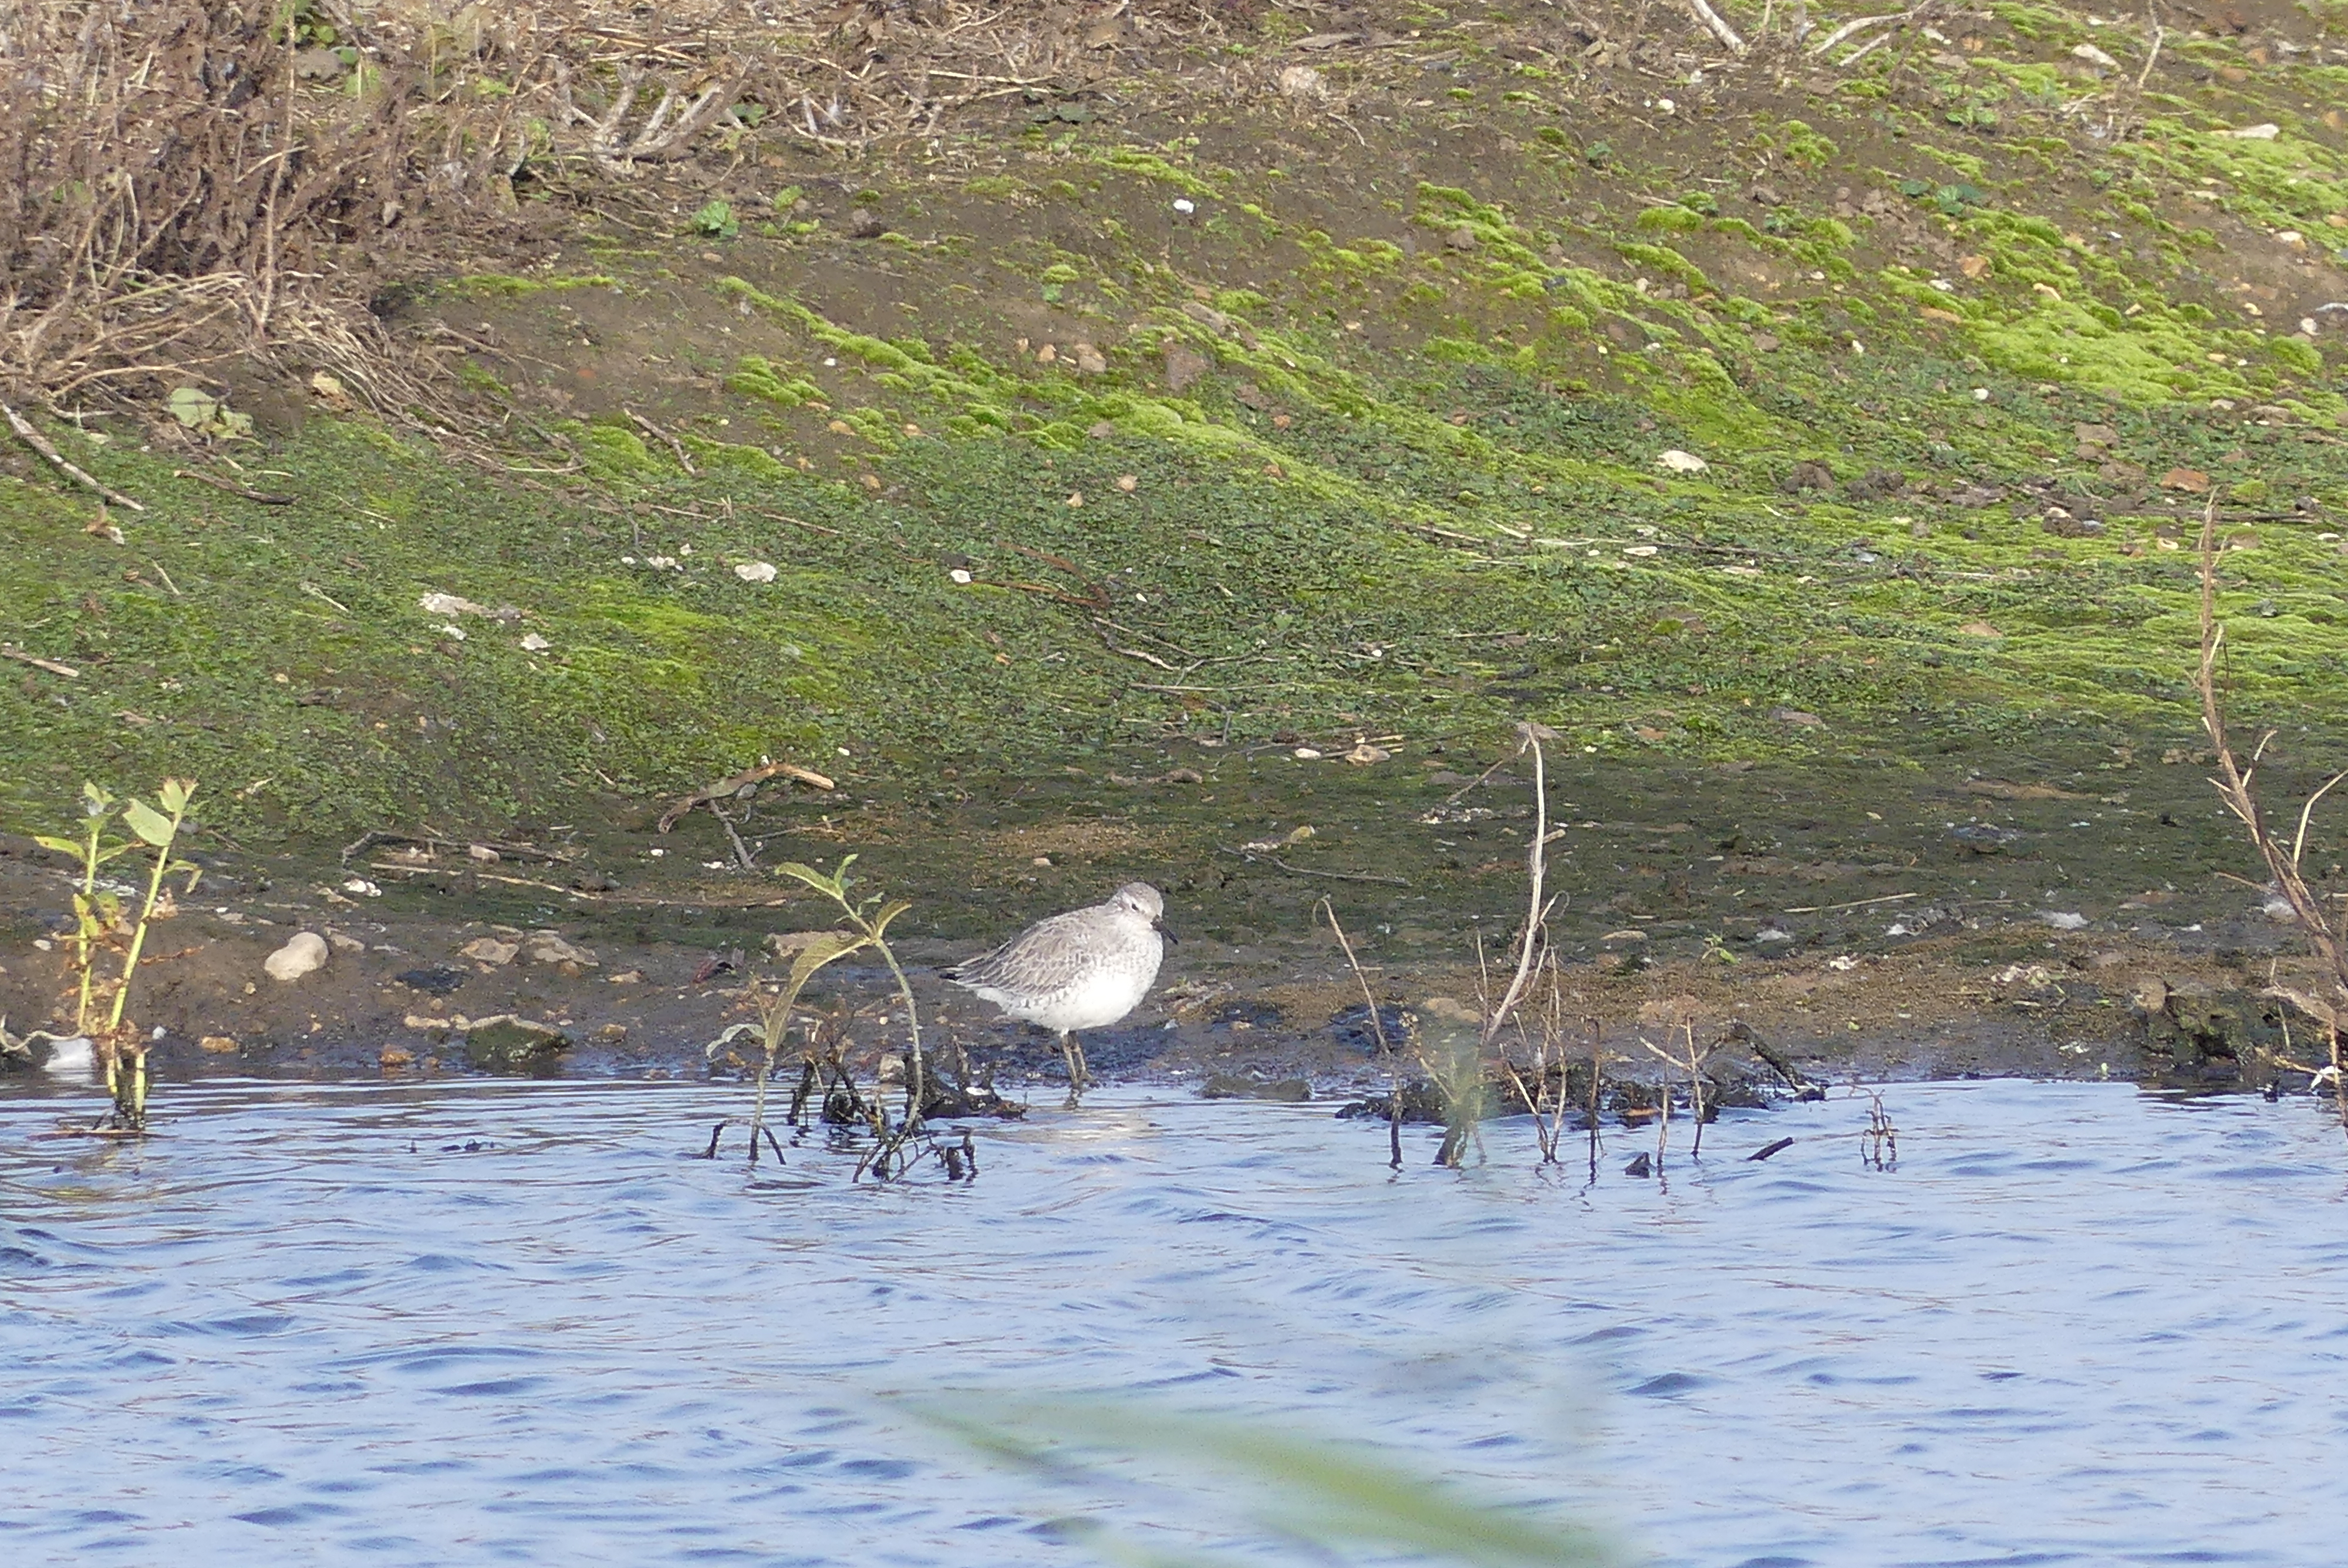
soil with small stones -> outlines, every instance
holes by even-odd
[[[1869,932],[1789,933],[1797,919],[1762,921],[1755,940],[1698,948],[1647,938],[1632,924],[1597,935],[1565,922],[1554,1009],[1579,1061],[1589,1058],[1585,1020],[1597,1021],[1610,1082],[1653,1085],[1662,1069],[1639,1041],[1672,1046],[1684,1023],[1702,1045],[1726,1039],[1706,1067],[1719,1091],[1753,1098],[1792,1091],[1784,1070],[1818,1085],[1962,1076],[2112,1077],[2207,1088],[2262,1087],[2275,1076],[2261,1053],[2287,1045],[2277,1005],[2260,995],[2271,961],[2291,964],[2289,934],[2238,889],[2168,900],[2068,932],[2035,914],[1969,916],[1894,897],[1868,908]],[[157,1033],[150,1061],[162,1084],[207,1076],[428,1079],[490,1072],[551,1076],[739,1078],[752,1064],[744,1044],[705,1050],[726,1027],[752,1018],[746,981],[782,971],[759,932],[804,925],[814,911],[795,900],[673,892],[656,910],[600,911],[531,926],[381,907],[395,900],[336,892],[330,870],[222,865],[151,934],[131,1017]],[[1130,1019],[1085,1040],[1091,1067],[1107,1081],[1192,1083],[1210,1096],[1349,1100],[1378,1091],[1389,1075],[1361,989],[1323,931],[1308,925],[1279,933],[1193,930],[1170,951],[1158,989]],[[15,1033],[70,1020],[69,870],[24,840],[0,840],[0,907],[10,910],[0,1007]],[[913,934],[903,942],[932,1051],[971,1080],[1052,1093],[1062,1077],[1056,1043],[939,980],[936,972],[982,944]],[[1365,953],[1385,1028],[1435,1040],[1471,1031],[1479,984],[1475,969],[1427,948],[1381,962],[1375,930]],[[869,1075],[903,1042],[886,971],[839,966],[809,992],[817,1009],[860,1008],[850,1061]],[[523,1057],[468,1045],[472,1024],[507,1015],[551,1027],[561,1046]],[[327,965],[294,981],[272,979],[263,959],[304,929],[328,938]],[[1895,917],[1903,909],[1925,924],[1910,936]]]

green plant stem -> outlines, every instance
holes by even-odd
[[[76,1021],[76,1034],[87,1034],[94,976],[93,927],[96,873],[100,864],[100,836],[106,818],[101,815],[91,817],[84,860],[84,873],[77,934],[77,967],[80,974]]]
[[[155,860],[136,927],[125,959],[108,1024],[109,1034],[120,1026],[135,971],[140,958],[153,910],[160,897],[162,883],[170,865],[170,848],[184,817],[184,806],[174,811],[170,820],[170,831],[162,844],[155,846]]]
[[[909,1132],[921,1122],[926,1098],[926,1067],[915,1001],[907,978],[887,942],[876,935],[873,940],[891,969],[907,1009],[907,1020],[911,1037],[908,1100],[904,1126]]]

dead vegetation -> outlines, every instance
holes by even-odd
[[[1117,75],[1148,47],[1212,36],[1249,7],[1219,0],[1112,0],[1107,4],[981,7],[941,0],[863,0],[817,5],[685,0],[649,8],[593,0],[451,4],[442,0],[26,0],[0,28],[0,401],[61,411],[91,402],[153,402],[177,384],[223,387],[230,362],[251,356],[337,407],[362,402],[380,415],[427,429],[453,421],[430,344],[399,340],[376,314],[400,284],[521,231],[526,202],[595,206],[664,179],[705,189],[767,148],[849,149],[937,130],[954,111],[1000,96],[1082,88]]]
[[[357,404],[415,428],[448,428],[459,421],[438,358],[465,345],[405,339],[383,322],[407,286],[486,257],[525,252],[570,210],[664,231],[747,168],[798,158],[840,159],[939,136],[972,112],[1010,98],[1081,120],[1093,112],[1074,101],[1153,72],[1179,74],[1189,93],[1284,96],[1309,112],[1343,118],[1346,93],[1312,60],[1365,81],[1397,69],[1399,37],[1356,10],[1303,0],[677,0],[657,6],[564,0],[24,0],[0,29],[0,401],[63,412],[89,402],[150,404],[178,384],[225,390],[233,361],[247,358],[338,410]],[[1747,51],[1716,10],[1692,0],[1672,25],[1643,6],[1601,18],[1581,6],[1517,26],[1511,48],[1561,64],[1682,69],[1686,49]],[[1767,11],[1753,37],[1798,48],[1810,31],[1806,8]],[[1866,19],[1897,34],[1924,11]]]
[[[2284,904],[2312,948],[2318,975],[2309,982],[2289,983],[2271,973],[2266,992],[2315,1023],[2322,1031],[2328,1061],[2321,1066],[2298,1060],[2289,1052],[2271,1053],[2270,1067],[2308,1076],[2312,1087],[2331,1086],[2343,1128],[2348,1128],[2348,1083],[2343,1077],[2343,1030],[2348,1027],[2348,932],[2307,879],[2303,860],[2315,807],[2348,774],[2336,772],[2303,801],[2288,838],[2277,834],[2266,815],[2258,790],[2257,774],[2277,733],[2271,729],[2260,735],[2245,764],[2232,749],[2218,686],[2226,628],[2217,614],[2218,554],[2214,503],[2206,511],[2200,540],[2200,654],[2195,680],[2204,724],[2214,752],[2218,776],[2211,780],[2224,804],[2242,825],[2270,875],[2270,893]]]

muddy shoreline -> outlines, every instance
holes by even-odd
[[[748,972],[780,973],[792,932],[812,927],[814,912],[762,880],[729,896],[681,888],[653,908],[525,912],[486,897],[381,888],[335,863],[221,864],[152,939],[132,1015],[159,1034],[150,1061],[160,1083],[220,1075],[352,1081],[518,1072],[537,1076],[732,1079],[747,1071],[738,1050],[705,1055],[705,1043],[752,1014],[743,989]],[[1639,1045],[1690,1024],[1707,1041],[1741,1024],[1751,1040],[1724,1044],[1708,1067],[1719,1091],[1748,1102],[1790,1092],[1770,1053],[1821,1086],[1954,1077],[2114,1078],[2210,1089],[2264,1087],[2274,1076],[2261,1051],[2283,1044],[2279,1007],[2260,995],[2271,962],[2291,963],[2289,932],[2222,880],[2220,893],[2060,928],[2043,914],[1902,897],[1839,917],[1873,920],[1791,934],[1796,919],[1746,920],[1745,935],[1659,940],[1627,924],[1591,938],[1566,921],[1559,940],[1568,1009],[1601,1023],[1608,1083],[1653,1085],[1661,1070]],[[1355,1101],[1387,1081],[1360,991],[1325,931],[1303,921],[1279,934],[1234,926],[1227,903],[1185,909],[1178,893],[1174,911],[1190,919],[1156,991],[1128,1021],[1087,1039],[1088,1059],[1107,1081],[1185,1083],[1210,1096]],[[24,840],[0,841],[0,1009],[17,1033],[69,1019],[65,867]],[[1057,1094],[1056,1046],[935,979],[981,940],[915,932],[903,944],[934,1051],[1014,1094]],[[1390,1028],[1406,1013],[1437,1034],[1472,1016],[1474,958],[1366,927],[1364,955]],[[870,1073],[889,1045],[886,976],[842,966],[809,994],[819,1006],[859,1006],[851,1060]],[[265,958],[304,929],[330,942],[326,966],[290,983],[266,975]],[[561,1038],[542,1044],[483,1023],[506,1017]]]

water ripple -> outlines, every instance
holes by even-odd
[[[1902,1160],[1888,1173],[1860,1166],[1863,1100],[1727,1117],[1654,1181],[1621,1173],[1645,1138],[1617,1132],[1596,1162],[1539,1169],[1524,1128],[1488,1127],[1483,1170],[1385,1169],[1385,1128],[1334,1122],[1321,1107],[1214,1103],[1140,1091],[981,1130],[980,1182],[882,1191],[848,1181],[853,1158],[803,1143],[781,1170],[683,1159],[737,1097],[703,1085],[470,1083],[397,1087],[211,1083],[170,1090],[167,1135],[133,1148],[29,1143],[54,1117],[41,1099],[0,1101],[0,1339],[12,1560],[490,1562],[1023,1564],[1071,1558],[1048,1521],[1077,1512],[1149,1527],[1156,1540],[1294,1562],[1210,1511],[1005,1478],[907,1414],[900,1400],[940,1389],[1095,1389],[1381,1440],[1492,1491],[1619,1522],[1663,1563],[1722,1568],[2315,1563],[2337,1554],[2323,1512],[2273,1479],[2329,1474],[2348,1429],[2333,1390],[2348,1357],[2340,1135],[2305,1105],[2140,1094],[2121,1086],[1991,1083],[1890,1089]],[[1740,1156],[1785,1133],[1797,1142],[1764,1166]]]

